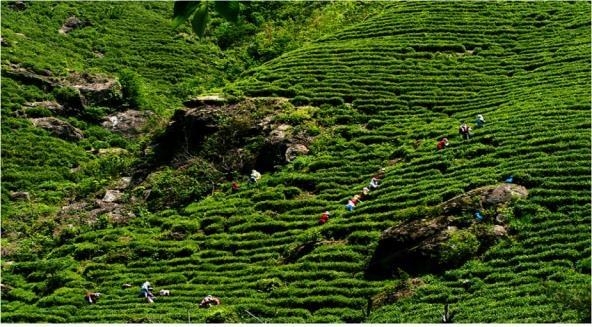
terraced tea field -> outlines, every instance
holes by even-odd
[[[126,227],[101,229],[76,236],[53,250],[43,262],[19,262],[3,267],[3,282],[15,287],[2,301],[2,322],[230,322],[317,323],[346,322],[389,323],[439,323],[444,303],[450,303],[457,323],[500,323],[589,322],[590,280],[591,153],[590,84],[590,2],[398,2],[389,4],[382,14],[286,54],[248,72],[227,90],[251,96],[287,96],[294,104],[318,106],[313,117],[322,128],[309,153],[274,172],[267,172],[256,187],[245,184],[237,194],[223,191],[182,208],[140,215]],[[383,230],[400,222],[420,218],[440,203],[477,187],[498,183],[509,176],[529,189],[529,197],[517,203],[509,223],[510,236],[461,266],[438,274],[403,275],[384,280],[367,280],[365,270]],[[382,166],[387,172],[379,187],[351,213],[344,209],[347,199],[361,190]],[[150,280],[156,289],[171,289],[171,297],[158,297],[153,304],[143,303],[136,293],[143,280]],[[369,307],[370,299],[389,293],[413,277],[417,283],[395,302]],[[472,125],[477,114],[485,115],[486,126],[474,129],[471,141],[463,141],[456,133],[461,120]],[[219,297],[223,305],[205,310],[196,305],[207,293]],[[92,288],[104,294],[96,305],[87,305],[82,298],[83,290]],[[328,224],[318,225],[318,218],[324,209],[332,212]],[[436,142],[446,136],[451,145],[437,153]],[[123,282],[135,285],[133,289],[121,289]]]

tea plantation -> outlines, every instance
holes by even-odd
[[[129,7],[106,3],[33,4],[25,11],[12,11],[2,2],[2,37],[19,43],[1,47],[3,71],[10,62],[63,75],[72,70],[117,74],[124,66],[134,71],[136,82],[145,85],[142,108],[156,111],[155,128],[139,138],[129,139],[100,127],[92,118],[68,118],[87,135],[78,143],[63,141],[35,127],[16,113],[25,101],[53,99],[53,94],[2,76],[2,247],[1,322],[100,323],[262,323],[439,323],[445,304],[449,304],[456,323],[590,323],[591,155],[590,2],[406,2],[375,3],[365,18],[344,25],[261,64],[250,65],[234,78],[224,74],[231,60],[211,42],[186,41],[164,28],[170,17],[171,3],[136,2]],[[102,196],[101,190],[145,161],[144,148],[186,98],[213,90],[238,98],[276,97],[288,102],[283,116],[314,134],[309,153],[267,172],[256,185],[249,185],[243,176],[239,192],[231,192],[228,181],[214,192],[185,205],[154,212],[137,204],[134,217],[122,225],[102,220],[90,226],[82,220],[67,228],[52,222],[58,211],[70,201]],[[369,278],[366,271],[384,230],[395,225],[429,216],[439,204],[473,189],[502,182],[508,177],[528,189],[528,197],[512,203],[506,218],[508,235],[460,265],[435,272],[393,270],[386,278]],[[56,31],[70,11],[84,12],[94,23],[93,27],[72,31],[67,42]],[[350,213],[344,207],[350,197],[360,192],[381,167],[386,173],[379,186]],[[158,296],[151,305],[138,296],[139,286],[149,280],[156,290],[169,289],[172,296]],[[473,126],[476,115],[483,114],[487,122],[466,141],[457,135],[462,120]],[[100,157],[90,149],[125,147],[128,156]],[[221,299],[220,305],[202,310],[197,305],[209,293]],[[15,202],[8,196],[11,191],[28,191],[34,196],[30,202]],[[96,304],[88,304],[83,297],[86,289],[102,293]],[[319,226],[318,218],[325,209],[332,213],[327,223]],[[104,19],[94,4],[114,8]],[[438,152],[435,144],[445,136],[450,146]],[[22,21],[36,21],[40,27],[19,27]],[[70,48],[51,54],[56,45]],[[127,33],[138,32],[129,43]],[[81,164],[81,173],[70,170]]]

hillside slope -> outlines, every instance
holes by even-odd
[[[284,114],[316,132],[309,154],[264,175],[257,186],[244,185],[238,193],[220,192],[186,207],[151,213],[141,207],[126,226],[101,225],[63,239],[40,260],[24,258],[2,263],[2,283],[12,287],[2,293],[2,322],[244,322],[305,323],[318,322],[439,322],[443,305],[450,302],[455,322],[581,322],[590,320],[590,32],[590,3],[574,3],[404,2],[389,5],[382,13],[275,59],[250,71],[226,89],[228,93],[250,97],[281,96],[300,107]],[[514,204],[507,218],[509,236],[460,266],[435,273],[393,271],[392,277],[379,280],[366,278],[365,271],[383,230],[399,223],[425,217],[440,203],[478,187],[495,184],[509,176],[529,189],[529,197]],[[379,187],[351,213],[343,209],[347,199],[361,190],[381,167],[387,169]],[[172,297],[158,297],[151,306],[137,297],[137,288],[146,279],[158,289],[171,289]],[[471,126],[476,114],[483,114],[487,122],[467,142],[456,136],[459,123],[465,119]],[[222,306],[206,310],[198,309],[196,303],[208,293],[222,298]],[[104,295],[96,305],[89,305],[81,299],[85,289],[99,290]],[[438,153],[435,144],[441,137],[449,137],[451,146]],[[317,218],[324,209],[333,212],[328,223],[318,226]],[[133,283],[134,289],[121,289],[123,283]]]

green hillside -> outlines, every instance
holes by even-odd
[[[421,2],[360,4],[357,17],[320,30],[314,21],[326,21],[357,9],[351,4],[293,4],[270,8],[244,7],[246,17],[255,12],[271,22],[253,26],[253,33],[242,35],[245,41],[219,47],[225,25],[215,20],[210,39],[200,42],[168,30],[172,4],[163,2],[106,3],[61,2],[32,4],[21,12],[2,2],[2,38],[11,45],[2,47],[2,322],[202,323],[206,322],[333,323],[438,323],[445,304],[449,304],[457,323],[590,323],[591,104],[590,2]],[[309,152],[284,165],[264,170],[258,185],[248,185],[245,177],[240,178],[241,189],[233,194],[227,181],[209,196],[209,180],[198,179],[194,161],[166,163],[169,167],[145,166],[152,158],[145,151],[185,99],[207,92],[221,92],[239,102],[272,97],[280,104],[273,119],[295,125],[311,138]],[[385,229],[440,214],[439,205],[472,190],[499,183],[509,177],[529,190],[528,197],[514,202],[505,212],[506,236],[446,269],[428,271],[422,268],[381,272],[383,277],[373,279],[367,271]],[[75,142],[60,139],[34,126],[25,117],[45,117],[47,109],[21,113],[24,102],[59,99],[62,91],[47,91],[6,75],[7,66],[17,63],[36,72],[48,70],[61,77],[80,70],[119,76],[125,90],[138,90],[136,109],[155,111],[152,126],[137,138],[127,138],[98,125],[98,117],[123,108],[99,107],[77,116],[58,116],[84,131],[85,139]],[[93,223],[81,219],[56,220],[61,207],[76,201],[100,199],[115,180],[135,173],[141,166],[156,170],[153,184],[138,183],[124,195],[130,199],[150,187],[178,195],[187,184],[189,194],[169,207],[149,210],[148,202],[130,202],[135,216],[121,224],[104,217]],[[251,52],[248,45],[260,43],[265,27],[285,35],[303,25],[302,33],[289,39],[273,53]],[[362,190],[381,167],[386,171],[380,185],[350,213],[344,207],[350,197]],[[172,293],[149,304],[138,297],[138,288],[145,280]],[[71,13],[89,20],[93,24],[62,36],[56,31]],[[476,114],[483,114],[487,122],[467,142],[457,135],[461,120],[473,126]],[[207,293],[221,298],[222,305],[207,309],[196,306]],[[91,306],[82,299],[86,289],[103,293],[99,301]],[[126,149],[127,155],[99,155],[95,151],[116,147]],[[271,21],[274,11],[294,18],[292,25]],[[9,192],[29,191],[32,201],[14,201]],[[451,140],[447,149],[436,151],[436,143],[444,136]],[[328,222],[320,226],[317,219],[324,210],[332,212]],[[292,13],[299,10],[318,20],[307,20]],[[246,149],[257,149],[258,138],[252,137]],[[491,229],[494,223],[485,221],[474,228]],[[465,255],[452,247],[444,256]],[[250,53],[248,65],[236,65]],[[459,217],[472,222],[471,212]]]

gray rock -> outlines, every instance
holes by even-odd
[[[93,75],[86,73],[73,73],[64,78],[54,76],[50,71],[34,72],[17,64],[2,65],[2,72],[12,78],[27,84],[32,84],[47,91],[50,91],[55,88],[73,88],[77,93],[75,97],[68,97],[67,103],[60,103],[60,105],[65,106],[69,114],[78,114],[85,108],[91,106],[116,107],[120,106],[123,102],[121,87],[120,83],[116,79],[105,76],[97,75]],[[65,101],[65,99],[59,100],[57,101]]]
[[[287,162],[290,162],[300,155],[305,155],[309,153],[309,148],[302,144],[289,144],[287,149],[285,153],[285,158]]]
[[[17,11],[22,11],[28,8],[28,3],[22,0],[17,0],[15,1],[10,2],[9,7],[14,10]]]
[[[66,34],[73,30],[73,29],[86,26],[89,23],[80,19],[75,16],[71,16],[66,19],[66,20],[58,32],[61,34]]]
[[[116,183],[113,187],[114,189],[118,190],[122,190],[128,188],[131,182],[132,177],[121,177]]]
[[[30,201],[30,196],[29,192],[17,191],[19,192],[11,192],[10,195],[11,200],[16,201]]]
[[[99,151],[95,152],[100,156],[114,155],[118,156],[121,155],[125,155],[129,153],[126,149],[121,148],[117,147],[113,147],[109,148],[102,148],[97,150]]]
[[[48,130],[52,134],[60,138],[71,141],[76,141],[84,138],[82,131],[76,128],[68,123],[56,118],[52,117],[45,117],[41,118],[34,118],[30,119],[34,125],[34,126]]]
[[[483,205],[494,206],[501,204],[506,203],[514,199],[520,198],[524,198],[528,196],[528,190],[523,186],[515,184],[502,184],[491,190],[482,193],[482,201]]]
[[[118,190],[107,190],[102,200],[102,201],[107,202],[119,202],[122,198],[124,194]]]
[[[71,212],[73,213],[77,211],[81,211],[86,209],[88,205],[88,203],[84,201],[79,201],[81,202],[73,202],[67,205],[62,207],[61,210],[63,212]]]
[[[42,101],[38,102],[27,102],[23,104],[23,109],[30,108],[35,108],[39,107],[46,108],[50,110],[55,113],[62,113],[64,109],[62,105],[55,101]]]
[[[291,135],[290,131],[292,128],[292,126],[285,124],[283,124],[278,126],[269,133],[268,140],[269,143],[279,143],[287,141],[285,140]]]
[[[85,72],[80,73],[73,73],[69,75],[63,80],[61,82],[62,85],[71,87],[79,91],[81,98],[82,107],[95,106],[116,106],[122,103],[122,96],[121,85],[116,79],[101,75],[92,75]]]
[[[497,185],[481,187],[462,194],[442,203],[440,206],[445,214],[454,214],[470,210],[485,209],[507,203],[514,199],[528,197],[528,190],[523,186],[515,184],[499,184]]]
[[[128,111],[118,113],[113,115],[107,116],[101,125],[106,128],[114,132],[120,133],[127,136],[134,136],[139,134],[143,129],[148,119],[152,114],[152,112],[145,111],[131,110],[126,110]]]
[[[2,65],[2,71],[5,75],[22,82],[27,84],[31,84],[39,87],[44,90],[50,90],[59,85],[55,80],[49,77],[38,74],[20,66],[19,64],[10,63],[9,65]]]
[[[183,103],[186,107],[193,108],[200,106],[209,105],[219,105],[219,106],[223,105],[227,103],[227,99],[219,95],[208,95],[206,96],[199,96],[195,98],[188,100]]]

